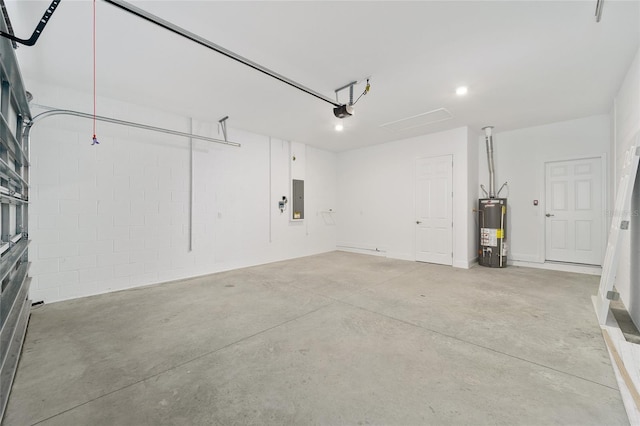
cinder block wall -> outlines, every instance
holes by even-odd
[[[90,120],[61,116],[47,119],[34,127],[31,144],[32,184],[30,216],[32,299],[50,302],[200,275],[334,250],[336,243],[335,224],[327,221],[321,212],[335,208],[336,174],[336,154],[311,147],[305,147],[305,221],[290,222],[288,212],[280,213],[277,202],[284,194],[290,198],[290,142],[230,128],[229,139],[242,143],[241,149],[194,140],[194,159],[193,250],[189,250],[190,153],[188,139],[98,122],[99,145],[91,146],[92,124]],[[99,114],[181,131],[189,131],[189,118],[101,98]],[[28,85],[35,95],[34,102],[87,112],[88,95],[32,83]],[[219,138],[217,124],[195,120],[194,133]]]

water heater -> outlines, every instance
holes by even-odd
[[[479,199],[478,203],[479,237],[478,261],[481,266],[500,268],[507,267],[507,198],[499,198],[499,194],[506,184],[502,186],[496,198],[495,185],[495,178],[492,131],[493,127],[488,126],[484,128],[485,135],[489,173],[489,192],[487,192],[482,184],[481,187],[485,194],[486,198]]]
[[[479,199],[478,209],[479,225],[480,230],[478,255],[479,263],[482,266],[503,268],[507,263],[507,236],[506,232],[507,226],[507,198],[486,198],[484,199]]]

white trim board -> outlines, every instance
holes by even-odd
[[[360,246],[352,245],[344,243],[344,245],[339,243],[336,247],[336,250],[339,251],[361,254],[383,257],[387,257],[386,249],[376,248],[372,246],[372,248]]]
[[[577,273],[600,276],[602,273],[602,267],[593,265],[584,265],[553,262],[532,262],[513,260],[508,261],[508,265],[533,268]]]
[[[626,370],[636,389],[640,389],[640,371],[637,369],[640,364],[640,345],[628,342],[626,340],[610,310],[609,309],[605,324],[600,326],[602,330],[608,332],[615,349],[619,355]],[[629,421],[631,425],[640,425],[640,411],[636,405],[631,391],[627,385],[613,355],[612,350],[605,341],[618,386]],[[593,307],[597,309],[597,300],[596,296],[592,296]]]
[[[634,141],[626,153],[616,196],[608,238],[606,251],[600,283],[595,302],[596,313],[600,324],[605,324],[609,306],[608,294],[613,288],[619,263],[621,239],[620,232],[628,232],[628,227],[630,220],[630,208],[633,189],[638,168],[640,152],[640,131],[633,136]],[[626,222],[627,227],[622,226]]]

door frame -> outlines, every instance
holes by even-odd
[[[546,181],[546,172],[547,164],[552,163],[593,159],[600,159],[602,175],[601,178],[601,202],[603,207],[601,225],[602,239],[601,244],[603,259],[606,251],[607,244],[609,223],[608,223],[610,208],[608,200],[609,177],[607,163],[607,152],[596,155],[591,155],[576,157],[568,157],[544,159],[542,163],[541,182],[541,208],[539,216],[539,224],[542,231],[542,243],[539,252],[539,263],[569,264],[573,265],[573,263],[546,260],[547,234],[547,222],[545,219],[545,214],[547,206]]]
[[[444,157],[451,157],[451,189],[452,193],[451,202],[451,219],[452,223],[451,230],[451,248],[452,252],[451,265],[442,265],[454,267],[456,254],[455,247],[455,230],[456,222],[454,219],[454,214],[455,210],[454,203],[456,193],[454,189],[455,185],[456,176],[454,167],[455,163],[455,155],[450,153],[436,155],[415,157],[413,163],[413,200],[412,223],[416,220],[417,196],[417,164],[420,159],[432,159]],[[415,225],[413,227],[413,252],[412,256],[414,262],[421,262],[417,260],[417,238]]]

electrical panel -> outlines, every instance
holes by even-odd
[[[300,220],[304,219],[304,180],[300,180],[294,179],[292,182],[293,203],[292,208],[292,220]]]

